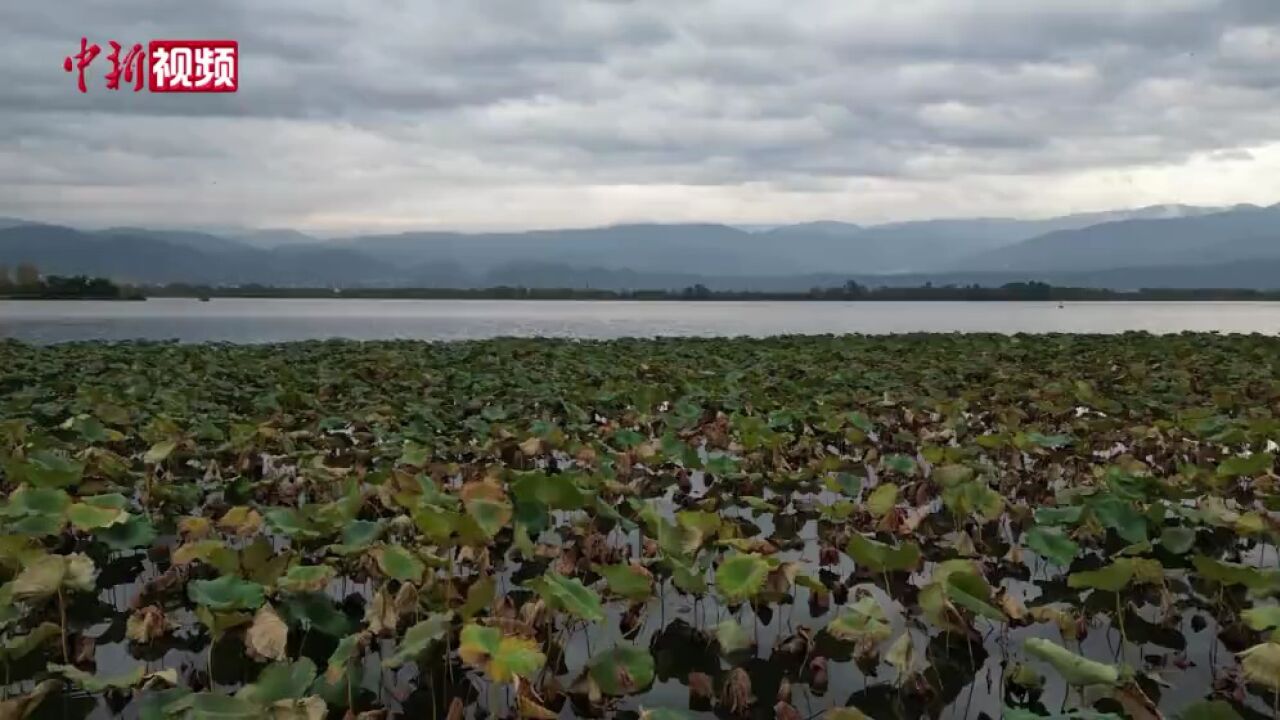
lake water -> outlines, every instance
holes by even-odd
[[[41,343],[83,340],[172,339],[187,342],[221,341],[255,343],[331,338],[456,340],[508,336],[607,338],[634,336],[765,336],[786,334],[943,332],[1112,333],[1140,330],[1163,334],[1190,331],[1280,334],[1280,302],[1067,302],[1063,308],[1055,302],[692,302],[294,299],[214,299],[206,303],[193,299],[161,298],[140,302],[58,301],[0,301],[0,336]]]

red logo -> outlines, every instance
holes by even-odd
[[[154,40],[149,43],[148,56],[150,61],[149,88],[152,92],[236,92],[238,85],[238,42],[229,40]]]
[[[144,54],[142,44],[136,43],[122,55],[123,46],[112,39],[109,44],[113,51],[106,57],[112,68],[105,75],[107,89],[119,91],[121,80],[132,85],[135,92],[140,91],[145,81],[151,92],[193,92],[231,93],[238,91],[238,42],[229,40],[152,40]],[[66,72],[78,72],[77,85],[80,92],[87,93],[86,70],[101,51],[100,46],[82,37],[79,52],[64,59],[63,67]]]

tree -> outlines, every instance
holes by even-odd
[[[14,280],[14,284],[20,289],[36,289],[40,284],[40,275],[38,270],[35,265],[28,263],[22,263],[17,266]]]
[[[0,264],[0,292],[6,292],[12,289],[12,283],[10,279],[8,266]]]

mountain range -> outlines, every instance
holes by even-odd
[[[1280,204],[1273,206],[1206,207],[1167,205],[1039,219],[969,218],[903,222],[866,226],[830,220],[764,228],[739,228],[722,224],[630,224],[596,228],[486,233],[416,232],[321,239],[289,228],[209,231],[128,227],[89,230],[0,217],[0,264],[34,263],[46,274],[85,274],[144,284],[179,282],[214,285],[480,287],[502,284],[535,287],[589,287],[623,289],[672,289],[699,283],[718,289],[800,290],[854,280],[867,285],[988,284],[1029,280],[1097,287],[1280,287]]]

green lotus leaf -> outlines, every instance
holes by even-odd
[[[303,657],[295,661],[283,661],[270,664],[263,669],[255,682],[240,689],[236,694],[236,698],[260,705],[269,705],[284,700],[294,700],[304,697],[308,692],[316,678],[317,670],[315,663],[309,658]]]
[[[1145,516],[1135,508],[1132,502],[1115,497],[1107,497],[1089,504],[1091,510],[1103,526],[1116,531],[1119,536],[1128,542],[1135,543],[1147,540],[1147,521]]]
[[[301,625],[305,629],[312,629],[332,637],[342,637],[349,634],[353,628],[353,621],[337,607],[329,596],[321,592],[288,593],[283,597],[279,608],[283,617],[291,624]]]
[[[177,447],[177,442],[173,440],[168,440],[154,443],[143,456],[144,463],[151,464],[157,464],[162,463],[169,458]]]
[[[486,608],[492,605],[496,594],[496,582],[492,576],[483,576],[471,583],[467,590],[465,601],[458,610],[459,614],[464,620],[468,620]]]
[[[695,720],[695,716],[688,712],[683,710],[659,708],[653,709],[643,709],[640,714],[640,720]]]
[[[335,683],[342,679],[352,665],[360,649],[364,637],[363,633],[355,633],[342,638],[335,649],[331,654],[327,662],[326,670],[322,677],[326,683]]]
[[[441,639],[449,632],[453,613],[446,612],[442,613],[433,613],[424,620],[410,627],[405,633],[400,643],[391,656],[383,661],[383,666],[392,669],[397,668],[411,661],[425,653],[429,645],[433,642]]]
[[[1072,573],[1068,578],[1068,586],[1074,588],[1092,588],[1112,592],[1118,592],[1132,583],[1158,584],[1163,581],[1163,569],[1159,562],[1151,559],[1137,558],[1119,558],[1108,565],[1095,570]]]
[[[857,497],[861,491],[863,483],[863,479],[859,476],[843,472],[829,473],[824,477],[824,483],[827,488],[833,492],[838,492],[850,497]]]
[[[552,571],[527,584],[533,589],[553,608],[568,612],[581,619],[590,622],[603,621],[605,617],[600,597],[592,590],[575,578],[569,578]]]
[[[869,512],[876,517],[882,517],[890,511],[898,501],[898,485],[891,483],[883,483],[875,488],[867,498],[866,505]]]
[[[751,647],[753,642],[746,631],[737,620],[730,618],[718,624],[715,630],[715,636],[721,653],[730,654]]]
[[[736,553],[725,558],[716,570],[715,579],[717,590],[726,603],[736,604],[753,597],[762,590],[770,569],[769,564],[764,557],[756,554]]]
[[[328,565],[306,566],[292,566],[277,582],[280,589],[291,592],[316,592],[323,591],[336,576],[336,570]]]
[[[393,544],[383,546],[375,550],[374,555],[379,569],[386,577],[406,582],[417,584],[422,582],[426,567],[422,560],[410,551],[402,546]]]
[[[707,540],[718,533],[722,525],[722,517],[717,513],[700,511],[684,510],[676,513],[676,522],[685,532],[681,542],[681,547],[687,552],[692,552],[703,545]]]
[[[883,462],[884,468],[907,476],[914,476],[919,468],[914,458],[904,455],[898,455],[889,455],[884,457]]]
[[[1070,565],[1078,553],[1079,546],[1060,529],[1052,526],[1037,525],[1029,530],[1025,537],[1026,546],[1037,554],[1062,566]]]
[[[1256,631],[1265,631],[1280,627],[1280,606],[1272,605],[1270,606],[1258,606],[1242,611],[1240,616],[1247,626]]]
[[[188,596],[194,602],[211,610],[221,612],[237,610],[255,610],[265,602],[263,587],[257,583],[246,581],[230,575],[224,575],[212,580],[193,580],[188,585]]]
[[[7,502],[0,510],[0,517],[19,518],[30,515],[62,516],[71,504],[71,498],[64,490],[51,488],[21,487],[10,494]]]
[[[89,531],[122,523],[128,518],[128,514],[121,509],[97,507],[86,503],[73,503],[67,510],[67,518],[75,528],[82,531]]]
[[[157,535],[156,530],[146,516],[126,513],[123,521],[95,531],[94,535],[112,550],[121,551],[150,546],[154,542]]]
[[[1280,643],[1274,642],[1265,642],[1251,647],[1237,654],[1244,677],[1250,684],[1262,685],[1273,692],[1280,692]]]
[[[316,524],[303,516],[301,512],[293,508],[269,508],[262,513],[268,524],[273,530],[291,538],[302,540],[314,540],[322,538],[326,535]]]
[[[64,454],[49,450],[39,450],[32,453],[24,460],[11,460],[5,465],[10,484],[26,483],[36,489],[63,488],[76,485],[80,482],[84,472],[84,464],[71,459]]]
[[[427,538],[436,543],[444,543],[458,528],[461,515],[456,512],[441,508],[426,505],[416,509],[413,514],[413,520],[417,528],[422,531]]]
[[[655,665],[653,657],[647,649],[625,644],[616,646],[597,655],[588,666],[588,672],[591,678],[605,695],[620,696],[633,694],[644,691],[653,683],[655,674]]]
[[[1177,715],[1177,720],[1243,720],[1242,716],[1227,702],[1223,700],[1198,700],[1185,708]]]
[[[898,546],[891,546],[866,537],[855,532],[850,538],[845,552],[859,565],[864,566],[876,572],[913,570],[918,566],[922,557],[919,546],[915,543],[904,543]]]
[[[1037,525],[1075,525],[1080,521],[1086,508],[1078,506],[1042,507],[1037,507],[1034,511],[1034,515]]]
[[[869,594],[865,594],[852,604],[840,609],[836,617],[830,621],[826,629],[829,634],[837,639],[853,642],[877,644],[889,638],[892,633],[885,611],[875,597]]]
[[[1161,533],[1160,542],[1161,546],[1172,553],[1180,555],[1187,553],[1194,546],[1196,539],[1196,533],[1194,529],[1181,526],[1163,528]]]
[[[1025,641],[1024,646],[1028,653],[1051,664],[1068,684],[1078,686],[1103,685],[1113,686],[1119,683],[1120,673],[1116,667],[1087,659],[1044,638],[1030,638]]]
[[[938,467],[933,470],[930,476],[936,483],[945,488],[959,485],[971,481],[975,473],[973,469],[963,465],[950,464]]]
[[[1265,570],[1250,566],[1220,561],[1201,555],[1196,555],[1191,559],[1197,576],[1224,585],[1240,585],[1248,588],[1252,595],[1260,597],[1280,593],[1280,571],[1272,569]]]
[[[991,604],[992,590],[988,583],[978,574],[971,572],[952,572],[945,577],[945,594],[950,601],[978,615],[997,621],[1006,620],[1004,613]]]
[[[7,524],[8,531],[20,535],[31,537],[45,537],[60,534],[66,525],[65,515],[41,515],[34,514],[24,516]]]
[[[190,696],[190,705],[192,716],[195,720],[261,720],[265,715],[264,710],[259,704],[241,698],[209,692],[195,694]]]
[[[605,578],[610,592],[628,599],[639,601],[648,599],[651,594],[653,583],[652,574],[643,566],[636,564],[617,564],[619,565],[598,566],[594,569]]]
[[[1227,478],[1250,477],[1268,473],[1274,465],[1274,456],[1270,451],[1242,456],[1235,456],[1225,459],[1217,466],[1216,473],[1219,477]]]
[[[45,645],[50,641],[60,636],[61,631],[59,625],[49,622],[44,622],[32,629],[25,635],[6,637],[0,647],[0,661],[11,663],[19,660]]]
[[[591,496],[575,484],[573,475],[568,473],[548,474],[538,471],[536,472],[518,473],[517,479],[511,483],[511,492],[518,501],[529,502],[554,510],[577,510],[586,506]]]
[[[698,566],[691,562],[687,562],[677,557],[668,556],[663,559],[670,567],[674,584],[681,590],[687,593],[698,595],[705,593],[708,589],[708,585],[706,581],[704,568]]]
[[[76,685],[91,693],[101,692],[109,688],[115,688],[119,689],[128,688],[140,683],[145,672],[145,668],[139,664],[133,671],[117,677],[107,678],[99,678],[94,674],[83,671],[73,666],[51,663],[47,667],[48,671],[61,676]]]
[[[347,552],[352,552],[369,547],[380,538],[385,529],[385,523],[378,521],[352,520],[343,527],[342,534],[342,545]]]
[[[499,628],[470,624],[462,629],[459,645],[459,655],[466,664],[483,670],[493,682],[502,683],[509,682],[516,676],[528,678],[545,664],[546,659],[534,640],[521,637],[504,636]]]
[[[162,690],[149,689],[142,692],[138,705],[138,714],[139,720],[167,720],[181,715],[191,708],[193,695],[189,688],[181,687],[175,687]]]

